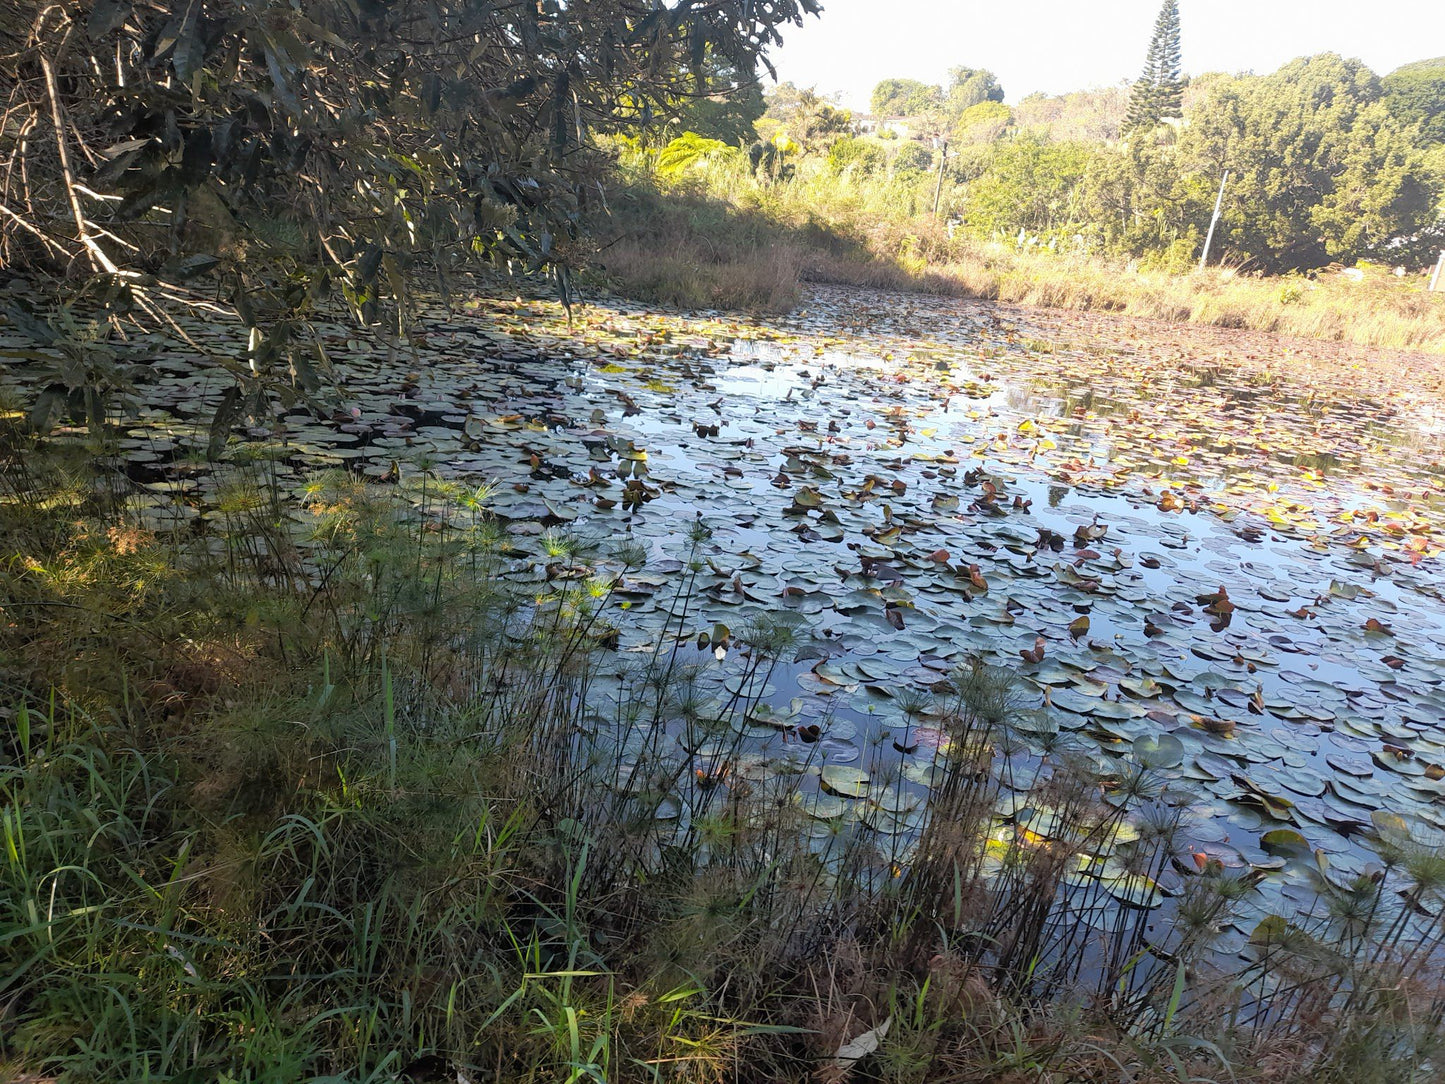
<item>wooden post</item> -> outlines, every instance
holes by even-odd
[[[936,183],[932,214],[935,219],[938,215],[941,195],[941,188],[947,156],[947,139],[942,139],[940,146],[940,157],[938,174]]]
[[[1224,191],[1230,171],[1225,170],[1222,179],[1199,265],[1199,270],[1203,271],[1206,266],[1216,226],[1220,216]]]
[[[1439,258],[1432,274],[1429,286],[1429,292],[1434,292],[1438,289],[1443,272],[1445,272],[1445,250],[1442,250]]]

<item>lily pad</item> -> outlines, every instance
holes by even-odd
[[[870,778],[867,772],[843,765],[829,764],[822,769],[821,782],[824,789],[831,794],[845,798],[857,799],[865,797],[869,791]]]

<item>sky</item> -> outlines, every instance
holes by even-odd
[[[1141,70],[1161,0],[822,0],[822,17],[807,17],[803,27],[782,27],[784,44],[770,53],[780,79],[840,95],[844,106],[866,111],[872,87],[884,77],[907,77],[942,84],[950,67],[961,65],[993,70],[1011,103],[1035,91],[1051,94],[1112,85],[1135,78]],[[1445,2],[1427,0],[1180,0],[1183,66],[1188,75],[1211,71],[1267,73],[1298,56],[1331,51],[1359,58],[1381,75],[1408,62],[1445,54]]]

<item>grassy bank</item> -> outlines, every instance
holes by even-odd
[[[1009,672],[965,664],[925,689],[895,690],[906,724],[896,748],[934,745],[926,808],[903,804],[891,749],[866,753],[860,771],[825,773],[820,794],[801,786],[820,769],[816,735],[777,721],[763,701],[769,677],[811,640],[805,625],[766,610],[740,629],[693,627],[714,543],[700,526],[658,579],[667,595],[648,652],[616,653],[618,606],[659,558],[558,533],[510,537],[487,511],[487,492],[460,488],[411,465],[389,484],[320,475],[297,490],[276,481],[284,446],[232,444],[218,501],[182,533],[147,529],[103,438],[73,433],[43,443],[9,425],[0,457],[0,683],[0,1078],[81,1081],[1185,1081],[1414,1081],[1438,1066],[1445,995],[1438,972],[1445,857],[1387,817],[1372,830],[1380,871],[1343,883],[1318,865],[1313,909],[1260,922],[1238,959],[1211,950],[1255,877],[1180,849],[1189,796],[1170,778],[1167,742],[1106,764],[1017,701]],[[789,770],[759,770],[748,735],[789,728]],[[196,470],[206,434],[176,437]],[[1167,876],[1183,885],[1165,907],[1157,885]],[[708,663],[720,654],[733,662],[725,680]]]
[[[791,181],[752,176],[745,164],[725,159],[700,162],[673,180],[660,180],[639,160],[621,168],[625,186],[593,227],[604,246],[597,259],[605,283],[622,294],[680,307],[785,311],[796,304],[806,281],[852,284],[1066,310],[1111,312],[1146,318],[1258,331],[1393,349],[1445,352],[1445,293],[1430,294],[1421,275],[1398,279],[1384,268],[1365,269],[1359,279],[1333,271],[1314,276],[1263,277],[1228,267],[1181,273],[1107,259],[981,242],[950,231],[931,216],[928,180],[866,179],[834,174],[822,162],[804,161]]]

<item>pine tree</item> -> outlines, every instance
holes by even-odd
[[[1181,116],[1184,80],[1181,67],[1180,20],[1177,0],[1165,0],[1158,15],[1143,71],[1132,91],[1126,121],[1128,129],[1154,126],[1165,118]]]

